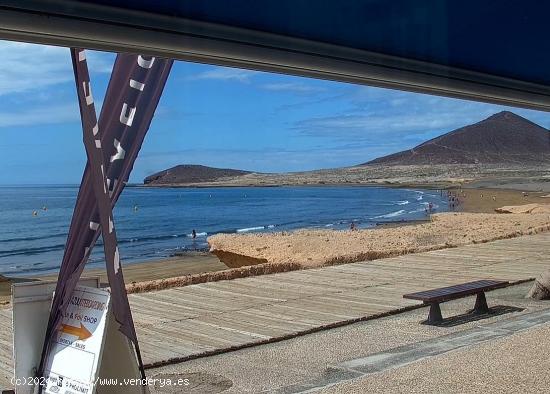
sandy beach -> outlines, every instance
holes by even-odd
[[[535,203],[540,204],[550,204],[550,199],[543,197],[549,194],[546,192],[534,192],[521,189],[517,190],[513,190],[491,187],[493,188],[475,188],[451,189],[451,191],[460,197],[461,203],[459,209],[464,212],[481,213],[494,213],[496,209],[505,206],[509,206],[529,204]]]
[[[223,260],[238,261],[241,255],[276,264],[297,263],[304,267],[315,267],[329,264],[346,263],[367,260],[483,242],[546,231],[550,229],[550,214],[499,214],[458,212],[460,213],[445,213],[432,215],[430,222],[409,226],[352,231],[310,230],[303,230],[290,233],[273,233],[238,235],[221,234],[213,236],[209,240],[213,252]]]
[[[136,283],[165,279],[185,275],[193,275],[208,272],[214,272],[226,270],[227,266],[220,262],[218,258],[210,253],[202,252],[190,252],[181,256],[173,257],[167,259],[155,260],[134,264],[129,264],[124,267],[124,275],[126,283],[130,285]],[[57,280],[57,275],[46,275],[20,279],[10,279],[10,281],[0,281],[0,305],[9,301],[11,293],[11,282],[16,281],[49,280]],[[107,278],[105,269],[92,269],[84,271],[83,276],[94,277],[99,276],[102,285],[107,285]]]
[[[509,214],[495,213],[496,209],[505,206],[520,206],[530,204],[540,204],[544,207],[550,206],[546,197],[547,193],[493,188],[487,189],[457,188],[448,190],[450,194],[459,197],[460,203],[454,208],[455,212],[432,214],[425,223],[419,222],[398,226],[383,226],[379,228],[354,231],[312,230],[301,230],[292,232],[234,235],[236,234],[219,234],[209,238],[211,251],[229,266],[266,263],[280,264],[293,263],[308,267],[373,259],[488,241],[545,231],[550,223],[550,217],[547,213]]]

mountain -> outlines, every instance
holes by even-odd
[[[152,185],[175,184],[184,184],[216,181],[223,178],[224,178],[248,174],[251,172],[232,169],[223,169],[210,167],[199,165],[192,165],[186,164],[184,165],[179,165],[159,172],[149,176],[144,179],[144,184]]]
[[[550,162],[550,131],[520,116],[508,111],[503,111],[477,123],[460,128],[425,142],[411,149],[375,159],[362,165],[376,164],[391,165],[419,165],[442,164],[532,164],[544,162]]]

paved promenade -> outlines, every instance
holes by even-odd
[[[366,262],[202,284],[130,296],[133,311],[145,363],[150,366],[209,353],[266,342],[310,332],[318,329],[385,314],[416,305],[416,301],[402,299],[404,293],[479,279],[490,278],[517,281],[533,278],[550,266],[550,258],[547,253],[550,242],[550,234],[540,234],[493,242]],[[11,374],[11,309],[0,310],[0,387],[5,387],[6,380]]]

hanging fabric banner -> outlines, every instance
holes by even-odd
[[[113,307],[114,314],[121,326],[121,331],[138,346],[137,338],[125,289],[115,229],[109,192],[107,185],[106,170],[99,131],[99,126],[97,121],[94,102],[90,86],[90,79],[84,50],[78,49],[71,49],[71,54],[77,89],[83,133],[83,139],[87,155],[93,193],[95,198],[99,216],[99,222],[89,221],[89,230],[96,231],[101,225],[107,273],[111,287]],[[122,147],[118,144],[116,153],[113,160],[122,160],[124,156]]]
[[[115,62],[99,120],[95,122],[95,109],[92,114],[93,100],[83,49],[71,49],[85,139],[88,160],[81,183],[71,223],[49,320],[38,374],[42,375],[44,371],[44,362],[51,339],[57,330],[72,293],[79,279],[93,247],[103,230],[103,235],[107,273],[112,295],[114,317],[120,325],[120,331],[135,344],[141,369],[142,365],[135,330],[127,298],[111,211],[128,180],[135,161],[151,122],[172,66],[173,60],[119,53]]]

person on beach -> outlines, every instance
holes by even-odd
[[[192,232],[192,238],[195,239],[196,239],[197,235],[195,229],[193,229]]]
[[[355,224],[356,223],[352,221],[350,226],[350,230],[352,231],[356,231],[357,229]]]

